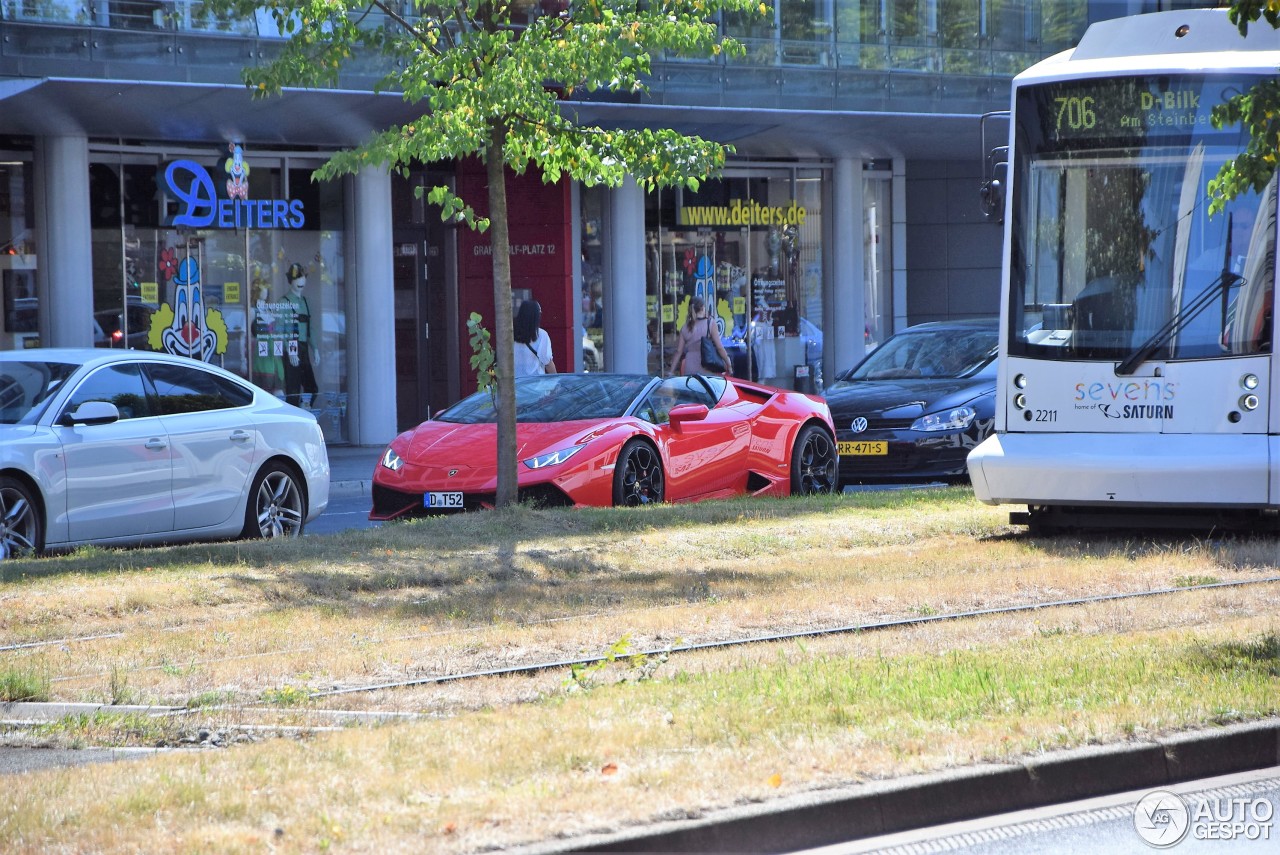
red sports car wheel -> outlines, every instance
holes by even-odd
[[[834,492],[837,488],[838,478],[838,458],[834,441],[826,431],[811,423],[802,429],[794,445],[791,473],[791,495],[802,495]]]
[[[655,448],[644,441],[632,441],[622,448],[615,468],[613,492],[613,502],[615,506],[635,506],[663,502],[665,481],[661,461]]]

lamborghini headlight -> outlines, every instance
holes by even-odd
[[[388,447],[381,460],[381,465],[386,468],[392,471],[398,471],[404,465],[402,460],[393,448]]]
[[[578,445],[558,450],[523,460],[524,465],[535,470],[563,463],[580,451],[586,445]]]
[[[913,430],[928,432],[950,430],[966,430],[976,417],[976,410],[969,406],[961,406],[950,410],[927,415],[915,420],[911,426]]]

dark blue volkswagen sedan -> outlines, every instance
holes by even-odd
[[[892,336],[854,368],[839,375],[825,393],[838,434],[840,484],[937,481],[967,482],[966,454],[990,433],[994,420],[998,323],[994,318],[919,324]]]

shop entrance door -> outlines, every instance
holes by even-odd
[[[396,379],[398,430],[406,430],[456,401],[459,396],[458,318],[453,230],[440,221],[438,212],[415,195],[414,186],[431,187],[451,180],[451,174],[414,172],[408,180],[398,178],[393,187],[393,217],[396,227],[393,237],[395,309]]]
[[[396,394],[398,421],[398,430],[403,431],[427,418],[429,405],[421,380],[425,377],[426,343],[429,339],[429,322],[425,319],[420,297],[425,288],[426,277],[423,263],[424,253],[424,242],[420,233],[410,231],[406,233],[397,232],[394,247],[394,319],[396,350]]]

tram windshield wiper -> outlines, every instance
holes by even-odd
[[[1116,367],[1115,372],[1117,376],[1130,375],[1185,326],[1190,321],[1196,317],[1221,294],[1222,304],[1223,326],[1225,327],[1227,312],[1227,294],[1231,288],[1245,281],[1243,277],[1224,269],[1217,278],[1189,303],[1187,303]]]

